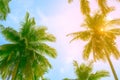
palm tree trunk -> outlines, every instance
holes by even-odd
[[[108,57],[108,53],[106,53],[106,57],[110,66],[111,69],[114,76],[115,80],[118,80],[118,78],[113,65],[109,56]]]

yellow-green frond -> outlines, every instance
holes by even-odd
[[[91,31],[79,31],[81,32],[76,32],[66,35],[68,36],[72,36],[73,38],[70,42],[74,41],[75,40],[79,40],[80,39],[85,41],[89,39],[91,36]]]
[[[83,53],[83,57],[86,61],[88,59],[92,50],[92,41],[91,41],[87,43],[84,48]]]
[[[111,20],[106,23],[107,26],[118,25],[120,25],[120,19],[113,19],[115,20]]]
[[[112,29],[107,32],[109,32],[115,35],[116,37],[116,35],[120,35],[120,28],[114,28],[116,29]]]
[[[90,74],[89,80],[98,80],[104,77],[109,77],[110,76],[108,71],[104,70],[99,70],[101,71],[97,71],[97,72],[92,74],[91,76]]]
[[[115,10],[114,9],[113,7],[108,7],[107,2],[106,0],[97,0],[98,2],[98,4],[103,14],[105,15],[111,11]]]
[[[86,15],[90,15],[90,11],[89,2],[88,0],[80,0],[80,7],[82,14],[86,16]]]
[[[39,50],[48,56],[53,57],[51,58],[56,58],[57,54],[55,49],[51,47],[44,43],[41,43],[39,46]]]

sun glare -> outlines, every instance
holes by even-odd
[[[99,30],[103,32],[105,30],[102,28]]]

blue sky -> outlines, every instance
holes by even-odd
[[[25,20],[24,19],[25,13],[28,11],[33,18],[34,16],[37,23],[37,25],[43,25],[47,26],[49,32],[55,35],[57,39],[58,40],[54,43],[50,43],[48,44],[55,48],[56,48],[58,55],[56,59],[49,59],[52,65],[53,65],[53,69],[50,70],[45,76],[49,78],[51,79],[49,80],[61,80],[66,77],[71,78],[75,78],[73,63],[73,60],[77,60],[79,63],[84,62],[81,55],[82,55],[82,51],[85,44],[83,41],[77,41],[70,43],[69,42],[71,38],[65,36],[69,33],[76,31],[82,30],[84,29],[80,28],[80,24],[82,23],[83,19],[83,17],[81,13],[80,12],[79,7],[78,0],[75,0],[74,3],[70,4],[67,3],[67,0],[13,0],[10,2],[10,6],[11,12],[8,16],[6,21],[4,21],[0,22],[6,26],[10,26],[17,30],[19,30],[21,21]],[[118,3],[114,0],[109,0],[109,4],[113,5],[117,7],[116,12],[109,14],[109,19],[114,18],[120,17],[120,11],[119,6],[120,8],[120,3]],[[94,66],[94,71],[104,69],[108,70],[111,72],[110,68],[107,63],[103,63],[102,61],[97,61]],[[120,80],[120,64],[119,62],[120,60],[117,61],[112,58],[115,68]],[[91,11],[95,12],[93,11],[98,7],[94,3],[95,0],[91,3],[92,5],[90,6],[94,9]],[[6,43],[6,42],[2,36],[0,34],[0,44],[2,44]],[[111,77],[103,79],[101,80],[112,80],[114,79],[112,74],[111,73]],[[117,41],[118,46],[118,48],[120,44],[119,39],[120,41],[119,37]],[[95,6],[97,7],[94,7]]]

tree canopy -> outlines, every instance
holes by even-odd
[[[15,80],[20,80],[18,79],[27,80],[38,80],[39,78],[43,79],[43,75],[48,71],[48,69],[52,67],[50,63],[46,57],[47,56],[52,57],[50,58],[55,58],[57,56],[56,51],[55,49],[49,46],[45,43],[46,41],[51,42],[55,42],[55,37],[51,34],[45,31],[48,29],[44,26],[36,26],[36,24],[34,18],[30,18],[29,15],[29,13],[26,13],[25,20],[21,25],[20,31],[17,31],[10,27],[5,27],[7,28],[2,29],[2,31],[1,31],[6,40],[7,40],[10,42],[7,44],[0,45],[0,72],[2,75],[2,79],[12,78],[10,79]]]

